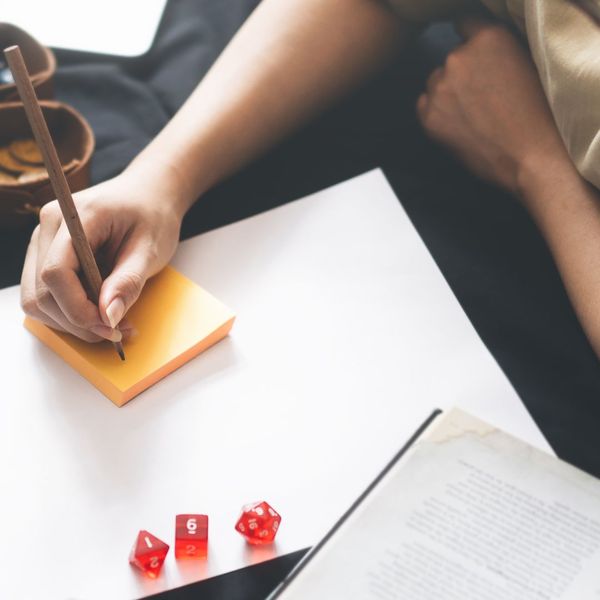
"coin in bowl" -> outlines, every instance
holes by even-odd
[[[31,183],[41,181],[48,178],[48,171],[44,168],[35,168],[37,169],[32,169],[26,172],[21,173],[17,178],[19,183]]]
[[[31,167],[16,159],[14,157],[9,151],[8,147],[0,147],[0,168],[6,171],[17,175],[30,169]]]
[[[13,175],[9,173],[0,170],[0,186],[5,185],[13,185],[17,183],[18,183],[18,179]]]
[[[21,162],[34,165],[43,165],[43,157],[36,142],[32,139],[18,139],[11,142],[8,147],[9,152],[13,158]]]

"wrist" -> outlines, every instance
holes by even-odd
[[[539,155],[530,157],[521,163],[518,178],[518,194],[525,207],[536,222],[542,233],[546,233],[563,229],[565,220],[572,222],[579,219],[583,215],[587,215],[590,208],[590,186],[579,173],[565,150],[561,153],[549,153],[545,156]]]
[[[525,156],[517,165],[516,190],[518,196],[529,211],[535,213],[548,204],[554,199],[562,196],[561,192],[566,186],[573,185],[574,178],[579,181],[580,177],[567,153],[565,151],[554,153],[538,153]]]
[[[147,201],[159,203],[164,209],[165,205],[181,220],[197,198],[180,169],[174,164],[167,160],[151,156],[145,156],[143,152],[133,160],[122,174],[130,180],[132,185],[151,190]]]

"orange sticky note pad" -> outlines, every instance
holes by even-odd
[[[58,332],[29,317],[25,319],[25,327],[60,356],[119,407],[158,381],[226,336],[232,327],[235,316],[231,310],[207,292],[171,267],[167,267],[147,282],[140,297],[128,313],[127,318],[139,333],[134,339],[124,342],[126,361],[121,361],[111,342],[87,343],[69,334]]]

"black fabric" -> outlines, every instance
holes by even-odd
[[[457,41],[448,25],[431,27],[390,69],[268,154],[203,197],[185,219],[182,235],[187,237],[265,210],[381,165],[395,191],[474,326],[511,381],[544,434],[561,457],[600,477],[600,371],[598,362],[575,317],[546,246],[525,211],[508,195],[471,177],[456,161],[425,138],[414,117],[414,104],[427,75]],[[118,173],[157,132],[180,105],[254,6],[256,0],[170,0],[152,51],[138,60],[117,60],[62,51],[58,54],[57,97],[75,106],[89,119],[97,138],[97,150],[92,164],[95,183]],[[186,590],[189,598],[262,599],[264,590],[253,582],[256,566]],[[1,234],[0,285],[17,284],[30,230]],[[259,569],[279,575],[290,566],[286,558]]]

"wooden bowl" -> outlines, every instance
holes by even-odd
[[[56,101],[41,101],[40,104],[62,165],[73,164],[72,168],[65,173],[72,193],[81,190],[89,186],[90,178],[90,163],[94,147],[94,136],[91,128],[83,116],[70,106]],[[49,179],[46,177],[40,180],[0,186],[0,228],[16,228],[32,223],[36,218],[42,205],[55,198]],[[0,147],[6,147],[12,140],[34,138],[22,104],[18,102],[10,103],[0,103]]]
[[[6,48],[13,45],[19,45],[33,85],[39,99],[51,99],[53,95],[53,80],[56,68],[56,61],[53,52],[48,48],[42,45],[38,41],[25,31],[14,25],[8,23],[0,22],[0,48]],[[17,101],[19,97],[14,83],[0,83],[0,101]]]

